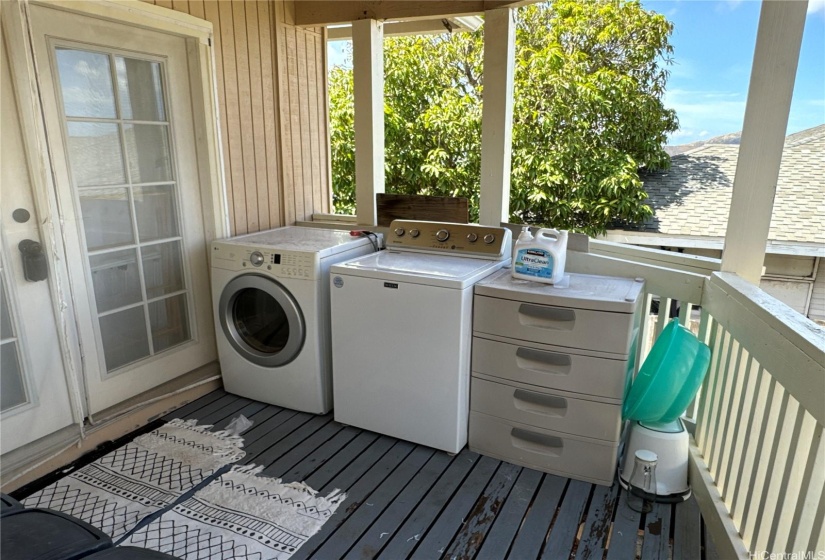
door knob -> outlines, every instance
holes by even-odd
[[[48,269],[46,257],[42,246],[39,242],[28,239],[26,239],[17,244],[22,256],[24,277],[26,281],[33,282],[41,281],[46,279],[48,274]]]

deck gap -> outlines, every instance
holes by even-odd
[[[623,494],[623,489],[617,479],[613,484],[619,484],[616,494],[616,498],[613,504],[610,521],[610,528],[605,543],[605,549],[603,553],[602,560],[606,560],[609,552],[610,546],[612,540],[616,517]]]
[[[539,551],[538,558],[542,557],[550,536],[554,527],[570,485],[571,480],[569,478],[565,484],[565,487],[560,496],[553,516],[551,520],[546,533],[545,534],[541,549]]]
[[[591,506],[596,487],[596,485],[591,485],[587,500],[581,514],[579,521],[578,528],[573,541],[569,555],[569,558],[574,558],[578,549],[586,522],[590,507]]]

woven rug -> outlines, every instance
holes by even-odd
[[[25,499],[23,503],[27,507],[48,508],[66,513],[89,523],[116,539],[131,530],[145,517],[170,505],[218,470],[241,459],[245,455],[241,449],[243,438],[225,431],[209,432],[209,425],[198,426],[196,420],[180,420],[176,419],[149,433],[145,434]]]
[[[323,526],[347,496],[337,490],[324,497],[302,483],[283,484],[281,480],[257,476],[264,467],[251,465],[233,467],[210,484],[147,525],[138,529],[120,544],[148,548],[188,560],[211,559],[286,559]]]

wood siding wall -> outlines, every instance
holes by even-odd
[[[214,27],[215,59],[225,182],[233,236],[292,224],[297,220],[309,220],[315,212],[329,212],[331,205],[329,162],[328,108],[326,90],[326,45],[324,28],[304,29],[294,27],[294,3],[281,1],[143,0],[154,4],[210,21]]]

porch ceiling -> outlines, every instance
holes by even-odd
[[[294,24],[300,26],[322,26],[344,23],[364,19],[387,20],[406,20],[427,19],[475,14],[498,8],[513,7],[534,3],[539,0],[434,0],[419,2],[412,2],[408,0],[294,0]]]

